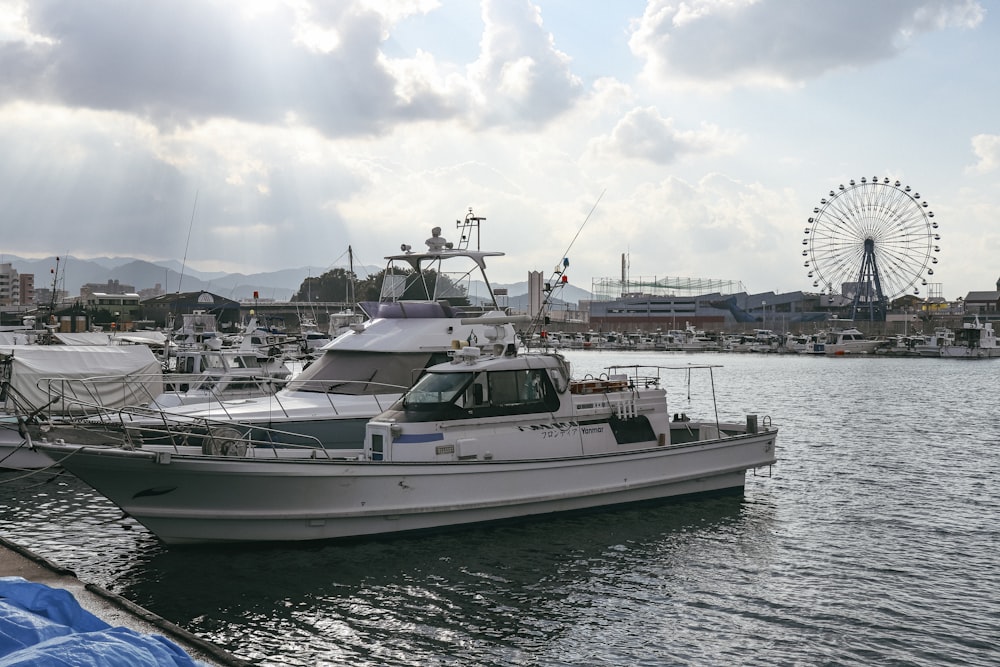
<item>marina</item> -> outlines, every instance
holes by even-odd
[[[284,544],[246,548],[167,545],[67,472],[1,473],[0,531],[11,539],[251,662],[259,665],[379,664],[735,664],[746,665],[837,664],[994,665],[1000,658],[994,635],[1000,572],[1000,503],[991,489],[1000,469],[994,450],[1000,431],[983,400],[995,387],[996,363],[873,356],[733,355],[579,350],[563,352],[581,376],[628,364],[723,363],[720,406],[766,405],[781,436],[778,458],[769,475],[748,475],[743,493],[422,536],[349,543]],[[695,412],[699,395],[674,388],[667,399],[680,410]]]
[[[777,430],[766,415],[747,413],[736,421],[720,420],[712,365],[682,367],[691,393],[693,370],[708,371],[698,389],[711,396],[711,409],[696,418],[670,410],[658,365],[610,370],[598,376],[573,377],[570,365],[560,354],[520,351],[513,325],[527,320],[500,311],[485,274],[486,260],[504,254],[452,246],[435,227],[422,253],[403,243],[402,254],[389,255],[380,302],[361,305],[371,318],[324,346],[320,359],[275,394],[240,400],[214,399],[190,409],[91,405],[82,420],[46,420],[18,425],[26,445],[82,479],[166,543],[302,541],[373,536],[448,528],[717,492],[739,492],[748,472],[775,463]],[[480,276],[485,289],[478,304],[471,303],[470,276]],[[307,409],[289,410],[298,401]]]
[[[449,245],[436,228],[422,253],[405,244],[386,259],[403,269],[386,273],[379,301],[359,304],[368,316],[322,347],[308,366],[274,391],[248,396],[216,395],[183,404],[88,402],[90,381],[38,379],[46,407],[74,401],[72,414],[16,413],[17,446],[46,457],[35,469],[0,472],[9,500],[0,506],[0,525],[17,545],[40,552],[239,660],[262,665],[471,663],[476,664],[766,664],[907,662],[989,664],[995,661],[988,628],[1000,610],[987,598],[971,616],[965,608],[971,590],[948,598],[992,552],[996,531],[963,505],[971,497],[998,518],[997,502],[983,491],[996,462],[983,456],[998,434],[981,412],[928,391],[928,383],[979,396],[991,382],[991,326],[965,326],[962,333],[870,338],[844,320],[798,336],[762,328],[723,335],[691,326],[660,332],[545,332],[499,306],[485,277],[485,259],[503,255]],[[937,574],[958,576],[942,589],[927,581],[928,548],[935,536],[946,554],[973,553],[955,574],[953,557]],[[441,268],[457,259],[472,264],[454,279]],[[265,359],[275,360],[284,339],[268,339]],[[478,271],[483,278],[476,302],[469,276]],[[929,429],[927,407],[932,399],[938,422]],[[162,381],[169,385],[181,377],[165,367]],[[927,491],[945,484],[925,511]],[[923,628],[949,626],[930,639]],[[665,619],[652,633],[647,618]],[[956,345],[976,353],[947,354]]]

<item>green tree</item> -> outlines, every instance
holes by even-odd
[[[348,302],[352,300],[352,283],[356,282],[357,278],[355,274],[342,268],[335,268],[317,277],[308,277],[302,283],[298,291],[293,297],[292,301],[301,301]]]

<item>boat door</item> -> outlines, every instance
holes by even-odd
[[[369,422],[366,427],[364,446],[364,456],[366,460],[373,461],[384,461],[391,460],[392,424],[388,422]]]

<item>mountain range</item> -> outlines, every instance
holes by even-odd
[[[116,280],[122,285],[129,285],[137,291],[159,287],[166,292],[188,292],[204,290],[236,301],[252,299],[255,291],[262,300],[289,301],[307,277],[320,275],[330,269],[347,267],[329,267],[322,269],[305,267],[250,274],[196,271],[173,260],[153,262],[127,257],[103,257],[82,259],[71,256],[58,258],[26,259],[11,255],[2,255],[0,262],[10,264],[20,274],[34,274],[35,289],[52,288],[54,278],[59,289],[71,296],[78,295],[82,286],[88,284],[103,285]],[[527,281],[508,284],[494,284],[493,288],[506,288],[508,292],[507,303],[512,307],[522,309],[527,307]],[[592,298],[589,292],[566,284],[562,289],[562,299],[557,303],[573,303]],[[355,265],[354,270],[360,279],[385,268]]]

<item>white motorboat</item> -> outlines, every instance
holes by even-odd
[[[24,431],[26,423],[92,414],[99,406],[107,410],[148,404],[163,391],[160,363],[147,346],[17,345],[0,349],[0,468],[34,469],[52,466],[52,460],[28,447]]]
[[[719,421],[714,399],[705,402],[712,415],[702,422],[670,413],[659,376],[663,367],[612,369],[602,378],[572,381],[568,361],[556,353],[518,355],[515,348],[503,348],[501,356],[480,356],[478,347],[457,350],[452,361],[432,367],[396,404],[369,422],[364,437],[350,449],[306,448],[264,448],[230,424],[213,435],[230,443],[227,456],[148,448],[131,434],[94,432],[83,427],[53,429],[36,447],[62,464],[167,543],[306,540],[368,536],[433,529],[656,500],[688,494],[743,490],[747,471],[775,463],[776,428],[755,414],[736,424]],[[714,366],[685,365],[685,376],[700,368],[711,374]],[[107,445],[119,435],[119,446]]]
[[[331,342],[334,336],[329,332],[324,332],[320,330],[314,317],[302,317],[300,320],[298,337],[303,354],[310,355],[318,352],[322,347]]]
[[[975,359],[1000,357],[1000,348],[992,322],[980,322],[978,314],[972,323],[964,323],[962,328],[955,331],[954,340],[940,345],[940,357],[953,358]]]
[[[762,329],[755,329],[752,334],[734,335],[726,338],[723,343],[723,350],[729,352],[740,352],[761,353],[778,352],[782,337],[770,330]]]
[[[862,354],[873,354],[881,341],[867,337],[857,327],[841,328],[835,327],[825,331],[815,334],[813,340],[806,345],[805,354],[823,354],[829,356],[836,356]]]
[[[225,347],[215,332],[213,315],[201,312],[198,317],[210,320],[212,334],[206,337],[188,336],[171,348],[171,358],[164,379],[164,391],[151,405],[155,408],[173,408],[178,406],[252,398],[272,394],[283,386],[292,375],[292,370],[281,357],[262,354],[250,336],[243,337],[237,347]],[[256,320],[252,318],[247,331],[256,329]]]
[[[955,339],[955,333],[952,329],[945,327],[936,327],[932,334],[920,334],[921,340],[916,341],[913,350],[918,356],[927,357],[941,357],[941,353],[942,347],[947,346],[954,345]]]
[[[664,351],[681,351],[690,352],[721,351],[723,347],[723,340],[712,337],[687,322],[685,329],[673,329],[660,333],[654,343],[654,349]]]
[[[252,350],[225,348],[215,349],[205,348],[194,350],[177,350],[175,371],[165,375],[164,392],[152,403],[152,407],[171,408],[178,406],[252,398],[272,394],[283,386],[292,375],[292,371],[281,358],[263,360]]]
[[[380,301],[359,303],[370,319],[356,324],[324,347],[321,355],[274,394],[233,400],[217,400],[168,408],[171,415],[189,419],[193,430],[203,432],[225,421],[265,429],[268,437],[278,444],[355,448],[363,440],[366,421],[391,406],[427,366],[448,360],[448,352],[465,345],[518,346],[518,338],[510,317],[498,306],[486,274],[486,260],[505,253],[468,249],[475,228],[462,230],[463,247],[455,248],[437,233],[428,240],[425,252],[415,252],[405,243],[400,254],[387,256]],[[161,416],[124,413],[122,417],[131,423],[158,422]]]

